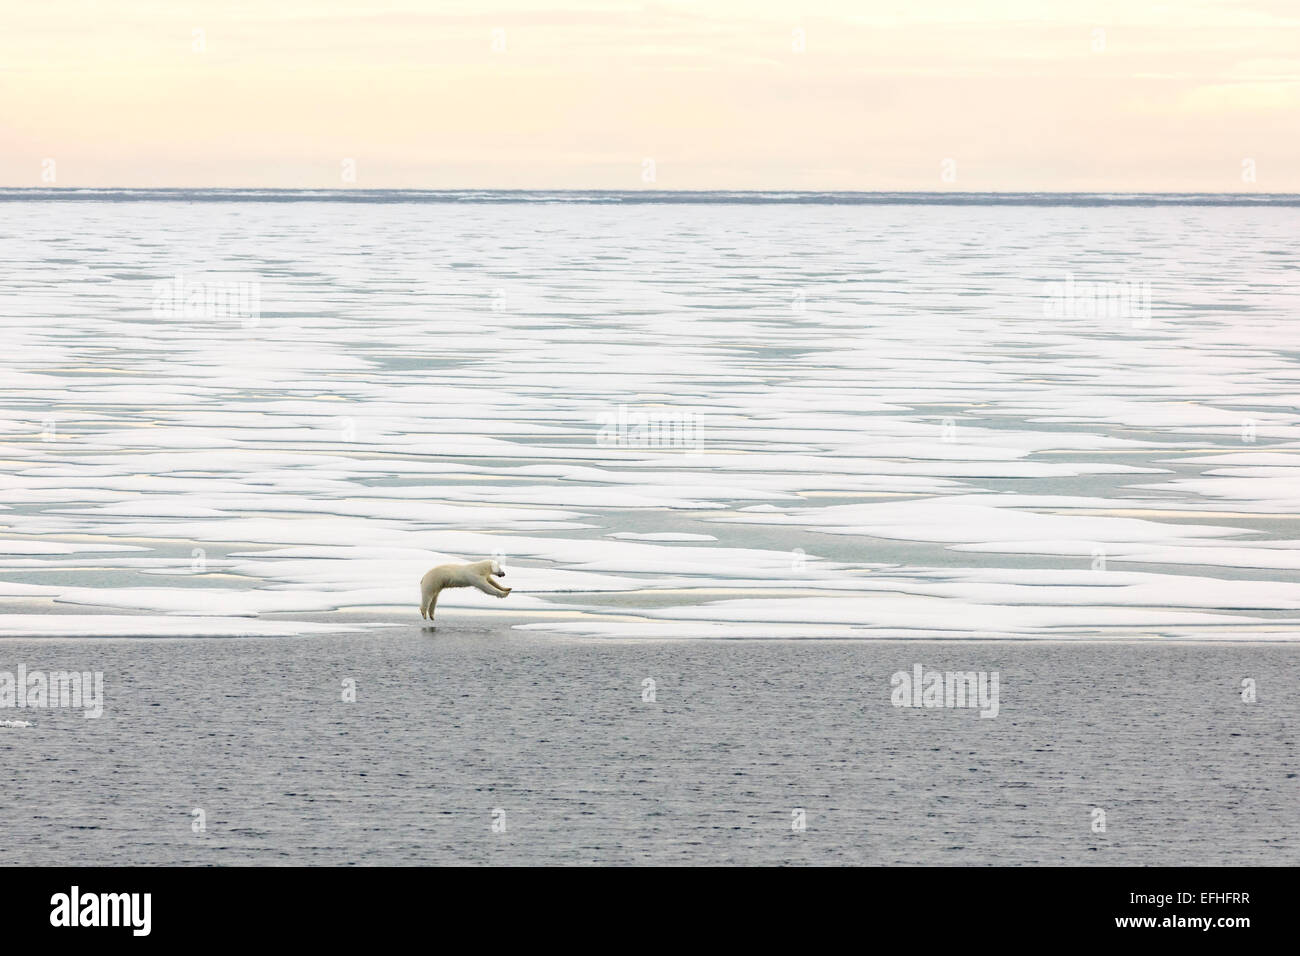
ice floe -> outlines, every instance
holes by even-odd
[[[1005,208],[642,206],[635,217],[609,207],[508,204],[426,207],[248,203],[8,203],[0,260],[0,595],[22,612],[0,615],[0,635],[292,634],[337,629],[320,619],[350,609],[414,614],[418,577],[435,563],[501,555],[515,589],[508,602],[448,594],[452,606],[518,613],[528,633],[598,637],[1170,637],[1239,639],[1264,627],[1283,634],[1300,609],[1300,373],[1293,270],[1300,244],[1289,210]],[[1065,277],[1112,279],[1116,269],[1151,281],[1151,314],[1140,319],[1045,314],[1044,289]],[[258,283],[261,315],[192,317],[157,311],[154,288],[175,278]]]

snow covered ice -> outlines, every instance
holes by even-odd
[[[1297,236],[1292,208],[897,206],[561,203],[116,202],[105,198],[78,202],[5,202],[0,248],[0,433],[0,635],[269,635],[371,627],[417,617],[418,579],[433,564],[502,555],[510,569],[511,601],[448,592],[439,615],[493,614],[529,631],[591,637],[841,637],[1289,639],[1300,611]],[[1151,314],[1137,319],[1052,313],[1043,298],[1066,277],[1148,282]],[[158,297],[169,286],[197,292],[197,310]]]

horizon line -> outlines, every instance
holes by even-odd
[[[354,187],[200,186],[0,186],[0,201],[71,201],[101,198],[138,201],[155,200],[232,201],[255,199],[290,201],[406,201],[501,202],[517,198],[571,198],[593,204],[613,202],[630,204],[731,202],[773,205],[817,201],[821,204],[882,204],[951,205],[993,203],[1008,205],[1050,205],[1083,203],[1100,206],[1147,205],[1284,206],[1300,205],[1300,193],[1277,192],[1015,191],[821,189],[652,189],[476,187]]]
[[[65,191],[78,190],[131,191],[244,190],[344,192],[388,191],[480,192],[535,192],[676,193],[732,192],[743,193],[837,193],[959,195],[992,194],[1027,195],[1208,195],[1257,196],[1300,195],[1300,192],[1256,192],[1185,190],[1002,190],[931,189],[925,190],[840,188],[815,189],[776,187],[746,188],[734,187],[666,188],[642,187],[620,188],[591,187],[440,186],[260,186],[196,185],[178,186],[0,185],[0,191]]]

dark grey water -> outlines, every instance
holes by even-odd
[[[0,712],[36,724],[0,730],[5,780],[2,864],[590,864],[594,863],[1053,864],[1294,864],[1300,861],[1297,741],[1300,649],[1289,645],[765,641],[579,642],[467,622],[430,634],[413,627],[312,638],[0,641],[0,668],[103,670],[106,712],[97,721],[66,710]],[[1001,712],[992,720],[968,710],[894,708],[889,675],[919,662],[936,669],[998,671]],[[1242,679],[1256,681],[1258,701],[1242,702]],[[1094,807],[1106,811],[1106,832],[1093,832]],[[807,830],[792,831],[793,810],[805,810]],[[655,680],[655,702],[641,699],[644,679]],[[355,680],[356,702],[343,701],[344,680]],[[192,830],[195,808],[204,810],[206,831]],[[497,809],[504,811],[505,832],[492,830]]]

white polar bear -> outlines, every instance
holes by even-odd
[[[492,559],[463,564],[446,564],[435,567],[426,573],[420,581],[421,598],[420,609],[422,617],[432,621],[439,592],[446,588],[474,587],[489,595],[504,598],[513,590],[504,586],[492,576],[505,577],[505,571],[499,563]]]

